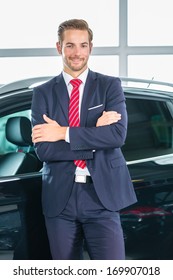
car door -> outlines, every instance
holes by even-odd
[[[121,220],[124,233],[126,248],[126,254],[131,259],[173,259],[173,244],[173,213],[172,209],[173,203],[173,106],[172,99],[168,96],[161,94],[149,92],[143,94],[136,90],[134,94],[130,93],[126,94],[127,99],[128,123],[128,130],[126,142],[122,149],[127,162],[137,197],[138,202],[127,209],[122,209],[121,214]]]
[[[1,173],[0,180],[0,259],[51,259],[48,242],[41,205],[41,162],[39,169],[28,173],[26,169],[25,173],[5,176]],[[3,157],[8,154],[13,153],[28,152],[23,148],[19,147],[7,141],[5,131],[7,120],[15,116],[24,116],[30,119],[30,108],[32,95],[32,91],[17,92],[0,96],[0,168],[2,171]],[[34,153],[33,147],[30,147],[30,152]]]

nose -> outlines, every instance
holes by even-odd
[[[74,54],[78,56],[79,56],[81,52],[80,48],[81,47],[75,46],[74,50]]]

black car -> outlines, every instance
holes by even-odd
[[[126,98],[129,123],[126,142],[122,149],[127,162],[138,199],[137,203],[121,211],[121,217],[126,247],[126,254],[128,259],[173,259],[173,140],[173,85],[145,80],[122,78],[123,86]],[[42,164],[36,156],[32,145],[31,134],[30,111],[33,88],[40,83],[45,82],[52,77],[43,77],[24,80],[0,87],[0,258],[27,259],[51,259],[41,206],[41,176]],[[152,90],[153,85],[158,88]]]

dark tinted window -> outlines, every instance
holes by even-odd
[[[170,113],[167,106],[167,103],[163,101],[149,100],[141,99],[127,98],[128,125],[128,130],[126,142],[123,148],[124,155],[127,161],[142,159],[150,157],[158,156],[173,153],[172,141],[172,137],[173,131],[172,132],[173,122]]]

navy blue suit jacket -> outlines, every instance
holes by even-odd
[[[81,108],[80,127],[73,127],[69,129],[70,143],[64,141],[50,142],[40,142],[35,145],[36,152],[40,160],[44,162],[43,167],[43,184],[42,195],[43,211],[46,216],[53,217],[59,214],[64,208],[70,195],[74,180],[75,166],[73,162],[74,159],[85,159],[90,173],[93,179],[94,187],[99,198],[104,207],[112,211],[117,211],[136,202],[136,197],[123,154],[122,156],[121,148],[125,141],[127,129],[127,116],[125,99],[119,78],[112,77],[89,71],[85,86]],[[55,120],[62,126],[69,126],[68,121],[68,113],[69,97],[66,85],[62,75],[61,74],[44,84],[35,88],[34,91],[32,105],[32,125],[44,123],[43,114],[47,114],[48,117]],[[104,111],[110,111],[112,110],[121,113],[121,120],[111,125],[96,127],[96,123],[98,119]]]

